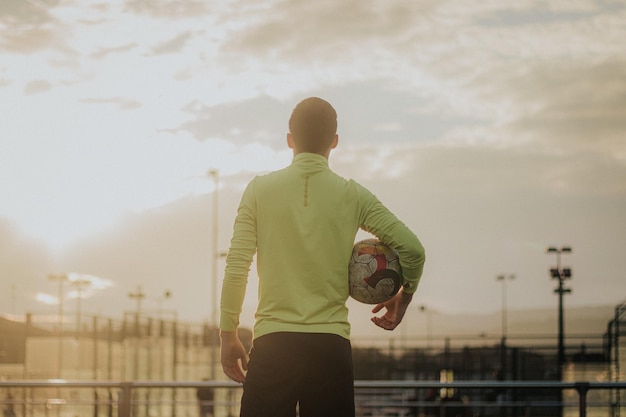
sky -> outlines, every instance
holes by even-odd
[[[21,316],[25,313],[54,314],[62,286],[68,314],[79,307],[76,299],[80,293],[84,313],[118,317],[133,309],[175,311],[180,318],[205,321],[214,315],[213,279],[223,271],[223,259],[213,255],[227,250],[235,212],[244,186],[252,177],[289,165],[292,155],[286,145],[287,119],[296,102],[311,95],[325,98],[337,108],[340,143],[330,158],[331,169],[368,187],[418,235],[427,250],[427,264],[414,304],[439,314],[475,314],[556,306],[555,283],[547,272],[558,260],[544,251],[548,245],[573,247],[560,261],[573,272],[565,302],[572,307],[615,305],[626,300],[626,43],[626,1],[398,1],[177,0],[1,0],[0,9],[0,313]],[[254,269],[241,323],[250,326],[256,294]],[[368,323],[368,308],[350,301],[352,322]],[[62,273],[92,284],[60,284],[48,277]],[[140,291],[145,295],[140,304],[128,294]],[[515,279],[496,281],[500,274],[515,275]],[[213,223],[216,202],[218,223]]]

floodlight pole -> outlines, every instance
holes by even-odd
[[[217,246],[218,244],[218,215],[219,197],[218,193],[219,185],[219,170],[213,169],[207,173],[214,179],[213,202],[213,216],[212,223],[213,227],[212,234],[212,288],[211,319],[211,333],[210,337],[211,349],[211,369],[210,374],[211,380],[216,380],[216,375],[218,340],[217,334],[219,325],[218,326],[217,311],[218,298],[217,289],[218,273],[217,264],[219,255]]]
[[[136,292],[128,294],[128,297],[136,300],[135,323],[134,341],[135,353],[135,360],[133,374],[134,379],[137,380],[139,373],[139,354],[140,332],[141,303],[146,294],[142,291],[142,287],[138,285]]]
[[[69,280],[67,274],[62,274],[58,275],[50,275],[49,280],[58,282],[58,315],[57,319],[58,323],[58,350],[57,377],[61,378],[63,364],[63,283]]]
[[[170,298],[172,296],[172,292],[169,290],[165,290],[162,296],[157,299],[157,312],[159,320],[163,321],[163,301]]]
[[[500,347],[501,355],[501,371],[502,375],[506,380],[507,366],[507,353],[506,348],[507,326],[507,300],[506,283],[507,279],[512,281],[515,277],[515,274],[504,275],[506,274],[501,274],[496,277],[496,280],[502,282],[502,305],[501,320],[502,324],[501,343]]]
[[[431,313],[431,309],[424,305],[420,305],[422,306],[419,306],[420,311],[425,313],[426,321],[426,348],[428,351],[431,347],[432,332]]]
[[[80,341],[80,334],[82,330],[81,321],[81,310],[82,290],[83,286],[90,285],[92,282],[79,276],[74,279],[70,279],[71,285],[75,286],[77,291],[76,302],[76,323],[75,338],[77,342],[78,348],[77,361],[77,371],[80,372],[82,371],[82,353]]]
[[[142,290],[142,286],[138,286],[136,292],[128,294],[128,297],[136,300],[135,321],[135,323],[137,334],[138,337],[138,324],[140,319],[141,311],[141,303],[143,299],[146,295]]]
[[[81,308],[82,296],[82,289],[83,287],[91,284],[91,281],[78,277],[77,279],[71,280],[71,284],[76,287],[77,294],[76,301],[76,338],[79,339],[79,334],[82,330],[81,320],[82,320]]]
[[[557,263],[556,268],[550,268],[551,279],[558,279],[558,287],[553,291],[559,295],[558,308],[558,371],[558,379],[562,381],[562,368],[565,362],[564,323],[564,316],[563,295],[571,292],[571,288],[564,288],[564,280],[571,278],[571,268],[562,268],[561,263],[561,253],[571,253],[572,251],[571,247],[567,246],[563,246],[561,247],[548,247],[545,253],[552,253],[556,254],[556,259]]]
[[[506,279],[511,280],[515,279],[515,275],[513,274],[506,275],[502,274],[497,276],[496,280],[502,282],[502,304],[501,319],[502,331],[501,336],[503,340],[506,339],[507,333],[507,298],[506,283]]]

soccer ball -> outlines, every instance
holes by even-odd
[[[389,300],[398,292],[402,284],[401,268],[397,251],[376,239],[367,239],[355,243],[349,264],[349,295],[357,301],[368,304],[378,304]]]

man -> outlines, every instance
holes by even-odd
[[[319,98],[313,97],[301,101],[295,108],[289,120],[288,146],[293,150],[294,157],[289,167],[252,179],[243,193],[227,258],[221,300],[221,359],[224,372],[233,380],[244,384],[241,408],[241,417],[294,417],[298,407],[300,417],[354,417],[354,394],[348,311],[345,303],[348,296],[348,264],[358,228],[366,230],[399,252],[404,280],[403,289],[389,301],[374,307],[373,314],[385,309],[383,316],[372,318],[372,322],[383,329],[392,330],[401,322],[422,274],[425,252],[418,238],[372,194],[354,181],[342,178],[329,169],[328,156],[338,143],[336,111],[329,103]],[[254,338],[249,360],[236,332],[243,303],[249,269],[255,252],[257,256],[259,295],[254,328]]]

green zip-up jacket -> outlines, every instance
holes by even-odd
[[[274,332],[330,333],[349,338],[350,332],[346,302],[348,295],[348,265],[358,228],[362,228],[398,251],[404,280],[404,293],[414,293],[422,274],[425,257],[424,249],[417,237],[371,193],[353,180],[346,180],[329,169],[328,161],[324,156],[310,153],[298,153],[288,167],[253,179],[244,191],[235,221],[233,235],[227,258],[221,298],[220,329],[233,332],[238,327],[251,263],[256,252],[259,282],[257,311],[255,315],[254,338]]]

